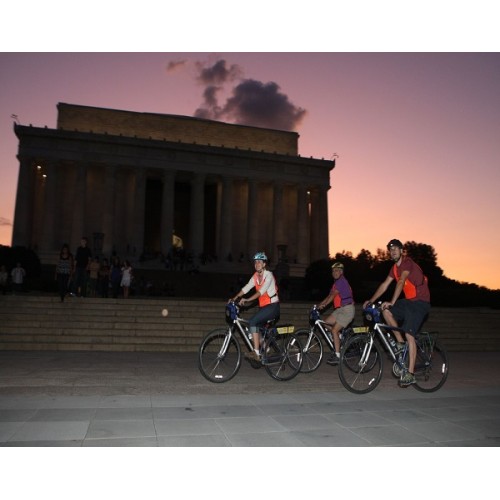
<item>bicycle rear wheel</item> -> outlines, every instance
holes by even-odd
[[[303,357],[302,366],[300,370],[303,373],[310,373],[316,370],[320,366],[323,355],[323,346],[319,335],[314,330],[306,329],[301,329],[294,333],[302,345],[303,351]],[[309,340],[310,335],[311,336],[310,343]]]
[[[424,333],[417,338],[417,355],[414,373],[416,381],[413,385],[418,391],[425,392],[434,392],[441,388],[447,379],[449,366],[448,356],[445,350],[433,335]]]
[[[359,394],[367,393],[375,389],[382,377],[383,363],[381,353],[378,344],[374,342],[368,355],[371,337],[368,335],[355,335],[347,340],[343,347],[340,355],[339,370],[339,377],[345,388],[354,393]]]
[[[268,374],[273,378],[279,381],[288,381],[295,377],[300,371],[303,360],[303,355],[301,343],[294,334],[275,335],[267,341],[263,351],[265,354],[263,362],[265,368]]]
[[[241,351],[239,343],[233,336],[229,340],[230,331],[227,329],[217,329],[207,334],[200,345],[198,356],[198,366],[200,371],[205,378],[211,382],[216,383],[223,383],[229,381],[236,375],[240,368],[241,364]]]

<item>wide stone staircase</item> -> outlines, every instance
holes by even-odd
[[[195,352],[204,334],[212,329],[225,327],[224,310],[224,301],[219,299],[143,298],[126,299],[70,298],[61,303],[57,296],[26,294],[0,296],[0,350],[63,350]],[[439,331],[442,342],[449,351],[500,351],[500,311],[488,309],[471,309],[433,308],[430,317],[425,326],[426,330]],[[281,324],[292,324],[297,328],[307,327],[310,303],[284,302],[281,306]],[[358,305],[355,325],[363,325]],[[165,307],[169,314],[164,318],[161,313]],[[244,313],[243,317],[249,317],[253,310]]]

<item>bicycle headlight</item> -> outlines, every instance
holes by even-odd
[[[364,310],[363,312],[366,320],[370,322],[380,322],[381,315],[379,310],[376,308],[372,307]]]
[[[315,307],[311,309],[309,317],[309,322],[312,327],[319,318],[320,320],[320,314],[319,310]]]
[[[226,305],[225,313],[226,321],[227,322],[231,324],[232,322],[238,318],[238,310],[239,312],[238,306],[234,303],[233,302]]]

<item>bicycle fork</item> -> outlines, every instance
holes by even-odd
[[[374,337],[370,335],[370,339],[369,343],[365,343],[362,354],[359,361],[359,366],[361,369],[360,371],[362,372],[366,366],[369,358],[374,341]]]
[[[232,329],[228,327],[228,331],[224,338],[223,342],[218,354],[218,359],[223,359],[225,356],[230,342],[232,337]]]

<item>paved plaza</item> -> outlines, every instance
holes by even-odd
[[[234,379],[224,384],[213,384],[204,379],[198,371],[196,353],[38,352],[0,352],[0,445],[13,447],[30,446],[58,447],[62,446],[93,447],[262,447],[384,447],[388,446],[421,447],[491,447],[500,445],[500,353],[450,353],[450,375],[444,387],[436,393],[426,394],[411,388],[399,389],[386,362],[384,378],[378,388],[368,395],[352,395],[340,383],[336,369],[324,364],[313,374],[301,374],[289,382],[274,381],[263,369],[254,370],[246,362]]]

